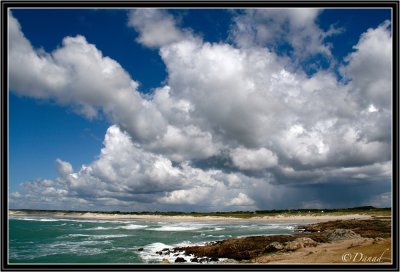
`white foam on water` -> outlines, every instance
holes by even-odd
[[[128,221],[115,220],[111,220],[95,219],[76,219],[68,218],[64,218],[62,219],[57,219],[60,221],[76,222],[83,223],[111,223],[116,224],[127,223],[131,221],[126,222]]]
[[[112,227],[104,227],[100,226],[98,227],[85,229],[88,230],[112,230],[123,229],[130,230],[139,229],[143,229],[149,226],[145,225],[142,225],[130,224],[129,225],[125,225]]]
[[[189,241],[185,241],[173,245],[169,245],[162,243],[153,243],[143,247],[143,251],[139,251],[139,255],[145,263],[161,263],[162,259],[167,259],[171,263],[175,263],[175,260],[179,257],[185,259],[187,263],[196,264],[191,262],[190,260],[195,257],[193,254],[187,255],[183,252],[179,252],[159,255],[159,254],[155,252],[163,252],[162,249],[172,249],[178,247],[183,247],[200,245],[205,245],[206,242],[197,243],[193,243]]]
[[[115,238],[119,238],[132,236],[133,235],[119,234],[112,234],[110,235],[93,235],[90,237],[101,239]]]
[[[15,218],[16,220],[31,221],[39,221],[39,219],[37,218]]]
[[[83,240],[85,241],[74,242],[70,241],[62,242],[58,242],[51,244],[46,245],[46,247],[51,248],[59,248],[68,249],[77,248],[83,246],[89,246],[98,245],[111,244],[112,242],[108,240]]]
[[[64,242],[58,243],[60,242],[49,244],[45,247],[41,247],[31,256],[32,260],[34,258],[41,257],[58,254],[63,254],[86,255],[96,255],[106,253],[105,250],[98,247],[94,247],[92,246],[100,245],[111,244],[111,241],[82,241],[80,242]]]
[[[66,236],[71,237],[88,237],[92,235],[84,234],[70,234]]]
[[[51,222],[58,221],[60,220],[45,218],[41,218],[43,219],[39,219],[39,221],[44,222]]]
[[[119,238],[132,236],[133,235],[119,234],[102,235],[98,235],[82,234],[69,234],[68,237],[90,237],[88,238],[92,240],[95,239],[102,239],[115,238]]]
[[[206,235],[206,237],[221,238],[230,237],[228,236],[232,237],[229,235],[215,235],[209,234],[211,235]]]
[[[125,221],[121,220],[117,220],[109,219],[111,220],[97,219],[88,219],[68,218],[58,218],[38,216],[11,216],[8,218],[16,220],[37,221],[41,221],[45,222],[48,221],[48,222],[52,221],[56,222],[57,221],[71,222],[88,223],[108,223],[119,224],[123,223],[124,224],[129,223],[133,223],[136,221],[129,221],[125,220]]]
[[[294,224],[270,224],[272,225],[258,226],[259,229],[263,229],[269,230],[267,229],[276,230],[292,230],[294,229],[296,225]],[[257,227],[256,225],[255,227]]]
[[[17,217],[13,216],[15,217],[10,217],[10,219],[18,220],[27,221],[40,221],[42,219],[44,218],[36,217],[37,218],[33,217],[23,217],[15,216]]]
[[[114,229],[116,228],[110,227],[104,227],[98,226],[100,227],[90,228],[85,230],[109,230]]]
[[[174,226],[163,226],[159,228],[151,228],[148,230],[159,231],[164,231],[168,232],[168,231],[172,232],[179,231],[188,231],[201,229],[198,227],[192,227]]]
[[[150,228],[147,230],[160,231],[167,231],[174,232],[185,231],[189,231],[198,230],[210,226],[209,224],[193,223],[176,223],[178,224],[173,224],[163,225],[157,228]]]
[[[149,226],[145,225],[141,225],[129,224],[129,225],[117,227],[120,229],[125,229],[129,230],[138,229],[143,229]]]
[[[143,251],[140,251],[139,254],[140,258],[146,263],[148,263],[155,262],[160,263],[163,258],[163,257],[156,253],[157,251],[161,251],[166,248],[170,249],[174,248],[170,245],[165,244],[163,243],[157,242],[148,245],[143,248]]]

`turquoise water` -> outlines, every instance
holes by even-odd
[[[260,235],[289,234],[294,232],[295,223],[236,222],[163,222],[139,220],[123,220],[119,221],[111,220],[61,219],[33,216],[18,216],[9,218],[9,263],[135,263],[158,263],[164,258],[168,258],[172,263],[178,256],[160,256],[155,252],[167,248],[180,246],[204,244],[206,242],[226,239],[233,237]],[[180,255],[189,261],[190,257]],[[142,252],[137,250],[143,248]]]

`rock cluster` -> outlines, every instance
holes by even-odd
[[[163,255],[165,256],[169,256],[171,255],[176,257],[176,258],[174,262],[177,263],[182,263],[187,262],[185,258],[181,257],[177,257],[178,256],[183,252],[185,256],[190,256],[190,254],[186,252],[181,248],[175,248],[171,249],[169,248],[165,248],[160,251],[156,251],[155,253],[161,256]],[[213,256],[209,257],[205,256],[201,258],[197,257],[190,258],[190,262],[195,263],[201,263],[218,262],[219,260],[217,257]],[[165,263],[169,262],[167,258],[163,258],[162,262],[160,263]]]
[[[302,232],[291,235],[255,236],[250,237],[234,238],[208,243],[203,246],[196,246],[182,247],[170,249],[166,248],[156,253],[160,255],[170,255],[177,256],[175,262],[183,262],[187,260],[178,256],[183,253],[187,256],[192,256],[190,261],[195,263],[212,262],[216,262],[221,258],[232,259],[242,261],[253,259],[267,253],[272,253],[282,251],[286,252],[308,247],[314,247],[321,243],[333,242],[341,240],[364,238],[375,238],[374,242],[379,243],[382,238],[390,237],[391,231],[391,226],[390,221],[376,220],[340,220],[336,221],[325,222],[298,227]]]
[[[175,263],[183,263],[187,261],[182,257],[178,257],[175,259]]]
[[[353,231],[348,229],[336,229],[334,230],[326,230],[325,233],[326,237],[329,242],[341,240],[352,239],[361,238],[361,236]]]
[[[356,233],[366,238],[376,238],[374,237],[391,238],[391,220],[368,219],[370,220],[353,220],[340,220],[324,222],[306,225],[304,226],[298,226],[297,229],[306,232],[315,233],[319,233],[330,230],[341,229],[351,230]]]
[[[264,252],[267,253],[284,250],[285,251],[293,251],[301,248],[310,247],[314,247],[318,245],[318,243],[310,238],[304,237],[300,237],[302,238],[296,238],[295,240],[283,243],[275,242],[270,243],[267,247],[266,247]]]

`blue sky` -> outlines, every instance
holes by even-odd
[[[10,21],[9,165],[10,206],[19,208],[51,206],[64,209],[177,210],[221,210],[352,206],[365,205],[390,206],[391,159],[390,130],[390,101],[391,45],[390,10],[386,9],[203,10],[45,9],[13,9]],[[343,190],[355,191],[341,200]]]

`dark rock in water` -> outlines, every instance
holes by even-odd
[[[143,248],[138,248],[137,250],[139,251],[143,251],[145,249]]]
[[[325,235],[326,235],[328,241],[334,241],[350,239],[361,238],[361,236],[353,231],[348,229],[336,229],[332,231],[331,230],[325,231]]]
[[[219,258],[215,257],[211,257],[209,260],[209,261],[214,262],[218,262],[219,260]]]
[[[161,251],[156,251],[156,254],[162,255],[164,253]]]
[[[182,257],[178,257],[175,259],[175,263],[183,263],[187,261]]]
[[[213,243],[203,246],[194,246],[178,248],[180,251],[184,251],[188,254],[192,254],[196,257],[221,258],[225,258],[239,260],[248,260],[259,255],[263,253],[267,245],[275,241],[281,243],[294,240],[296,238],[291,235],[275,235],[273,236],[260,236],[237,238],[233,238]]]
[[[196,257],[189,260],[192,262],[198,263],[199,262],[198,257],[197,259]]]

